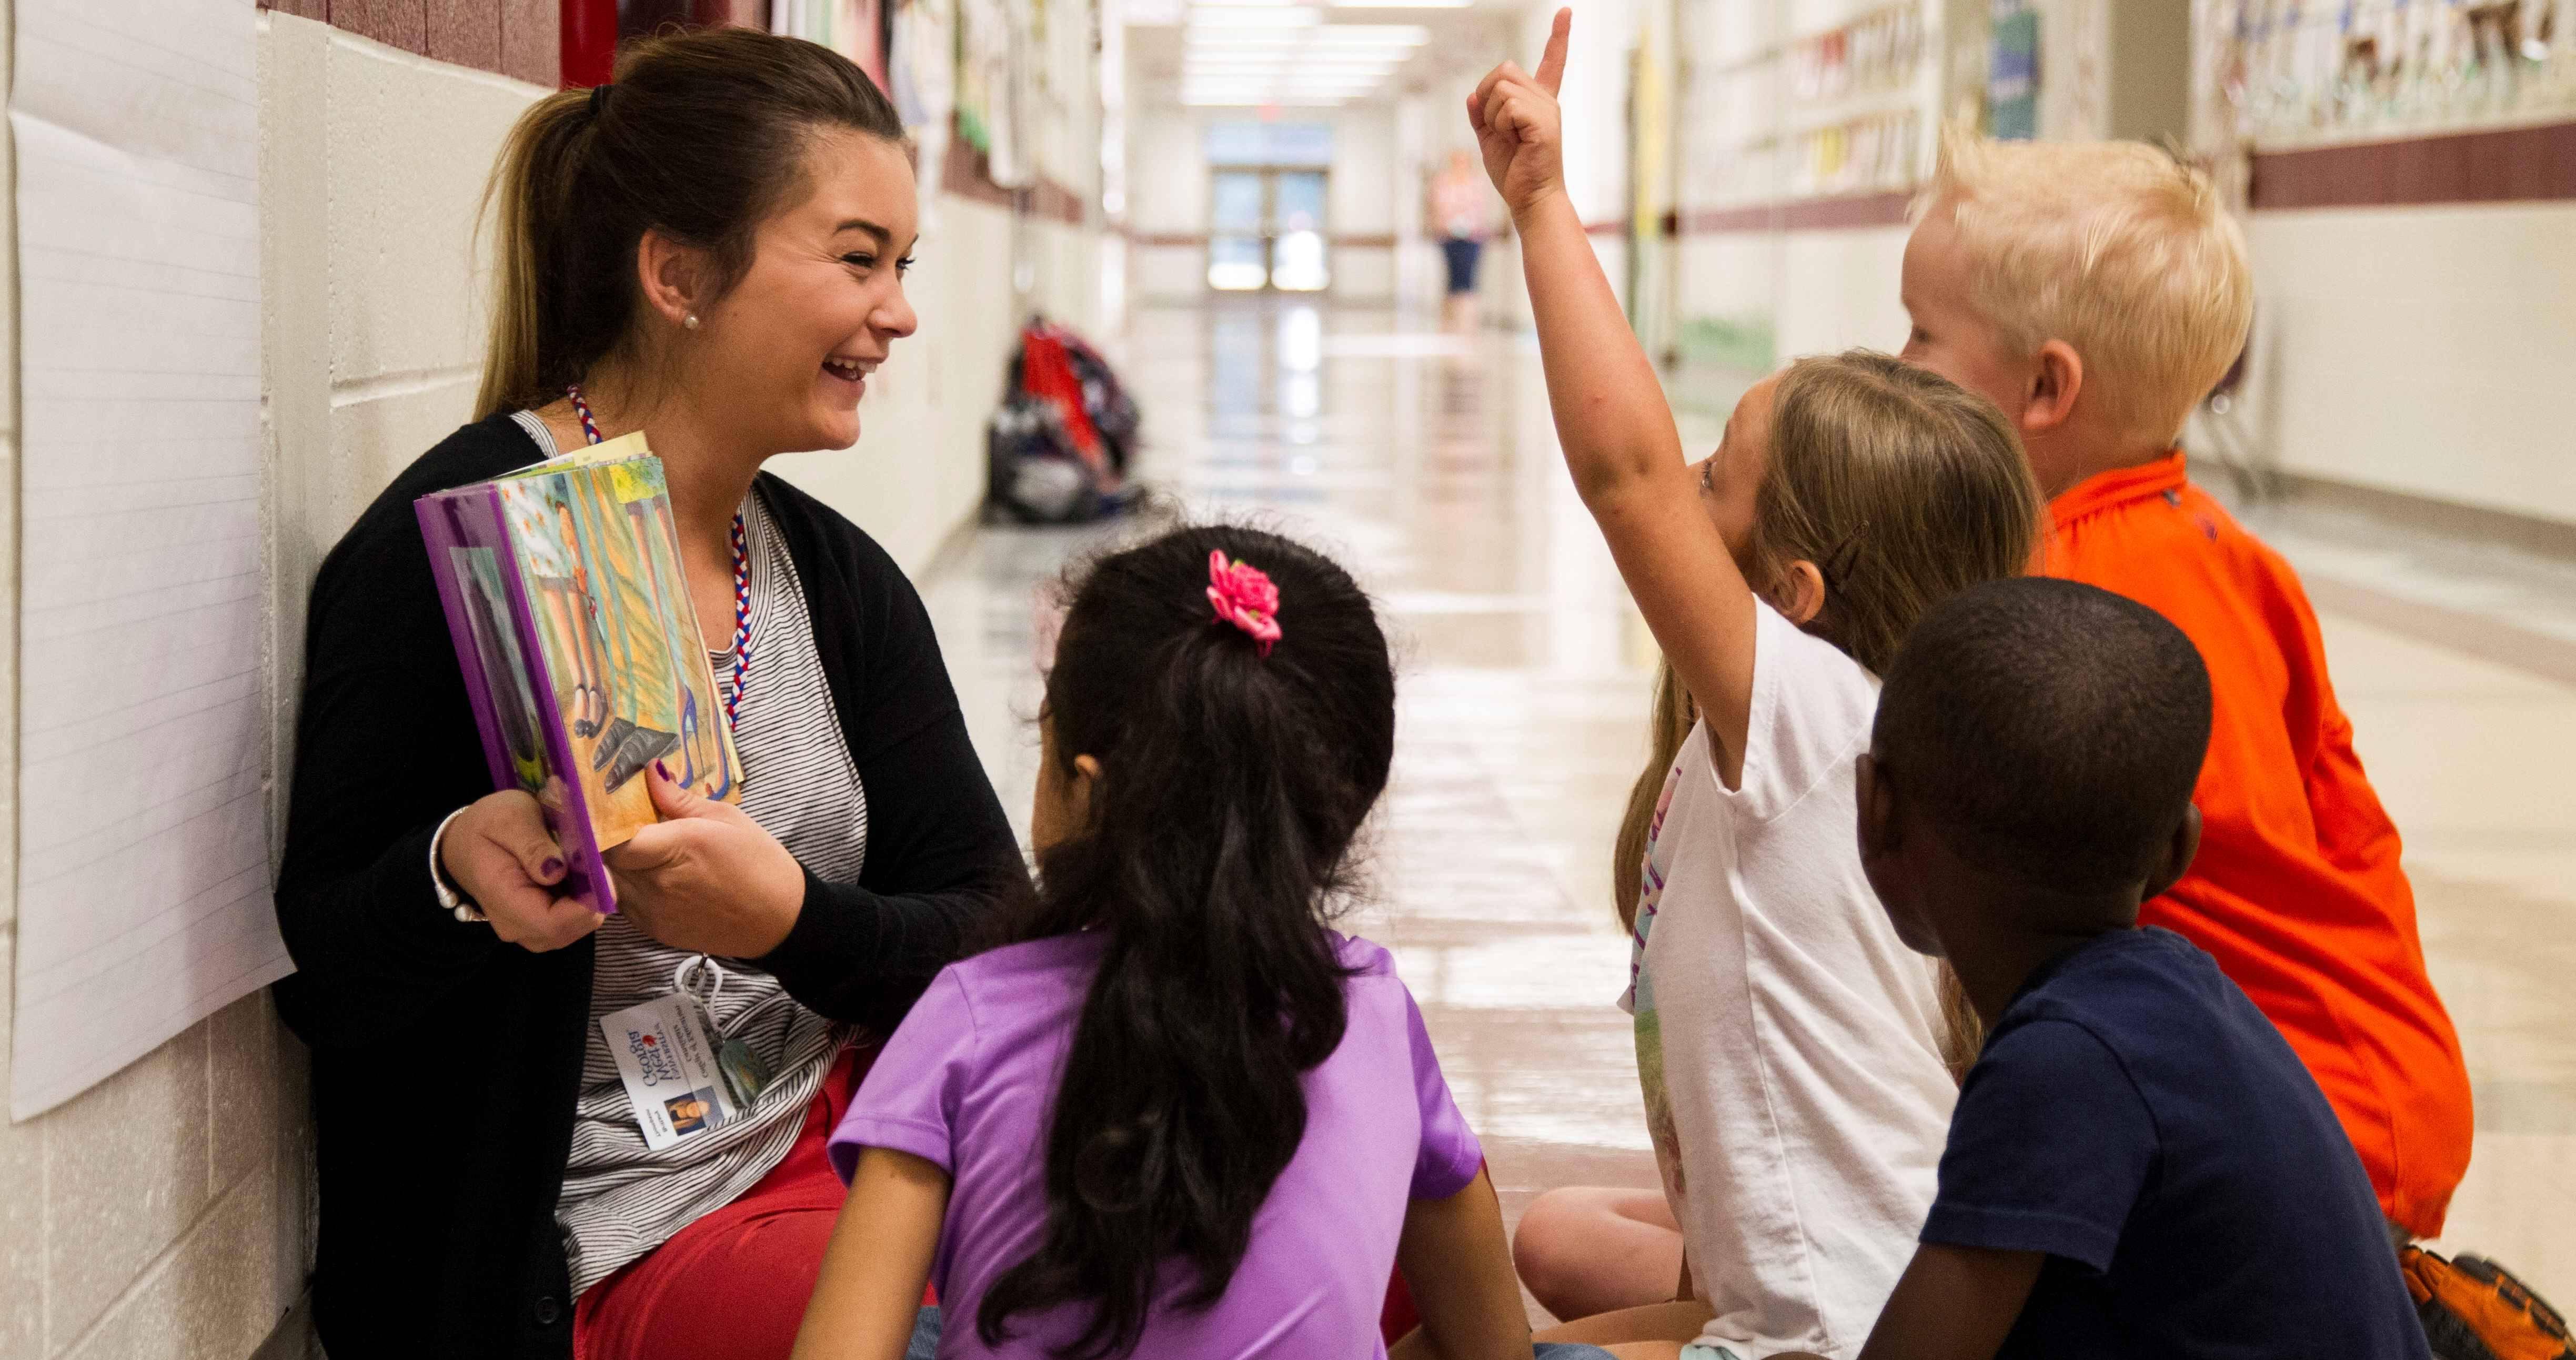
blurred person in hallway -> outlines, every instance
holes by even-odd
[[[2354,750],[2352,725],[2337,703],[2316,619],[2296,572],[2190,479],[2177,438],[2187,416],[2244,348],[2254,295],[2243,235],[2204,174],[2143,143],[1995,143],[1954,128],[1945,135],[1932,193],[1904,252],[1901,298],[1912,321],[1903,356],[1994,399],[2020,433],[2055,520],[2044,571],[2109,589],[2152,607],[2187,633],[2207,662],[2216,694],[2211,743],[2195,796],[2206,827],[2200,855],[2180,881],[2144,905],[2143,920],[2178,932],[2210,952],[2287,1036],[2338,1111],[2398,1237],[2435,1237],[2471,1156],[2472,1091],[2454,1027],[2427,973],[2399,838]]]
[[[1934,1193],[1934,1172],[1957,1089],[1946,1060],[1939,970],[1902,941],[1867,884],[1854,840],[1854,778],[1883,672],[1919,616],[1963,589],[2025,573],[2038,548],[2041,503],[2018,439],[1991,403],[1937,376],[1867,351],[1804,359],[1753,387],[1736,406],[1717,450],[1695,464],[1686,458],[1657,373],[1633,333],[1564,186],[1558,89],[1572,13],[1560,11],[1535,75],[1501,65],[1467,99],[1489,172],[1511,213],[1521,247],[1552,415],[1567,467],[1638,608],[1702,716],[1676,755],[1650,822],[1627,996],[1649,1129],[1667,1200],[1687,1245],[1662,1305],[1592,1319],[1547,1339],[1690,1344],[1694,1350],[1754,1357],[1788,1349],[1851,1357],[1889,1296]]]
[[[1471,332],[1479,322],[1478,270],[1484,243],[1490,232],[1491,214],[1489,189],[1474,156],[1464,148],[1453,151],[1445,167],[1433,178],[1430,195],[1431,221],[1441,243],[1445,269],[1443,328]]]
[[[281,1015],[311,1047],[321,1213],[314,1307],[323,1344],[342,1360],[417,1355],[606,1360],[677,1354],[783,1358],[841,1202],[823,1143],[871,1054],[988,910],[1029,890],[1013,835],[969,739],[926,609],[892,558],[846,518],[762,468],[774,454],[852,446],[871,372],[917,324],[902,283],[916,235],[916,193],[896,114],[858,68],[825,47],[736,27],[658,38],[628,48],[612,84],[540,98],[520,117],[492,177],[500,284],[477,418],[420,457],[362,515],[325,561],[314,589],[278,920],[300,971],[277,987]],[[650,776],[659,822],[608,854],[621,911],[605,918],[556,893],[566,867],[534,798],[492,792],[412,500],[640,430],[665,467],[688,593],[745,772],[738,809]],[[608,1040],[644,1010],[703,1028],[746,1108],[674,1141],[649,1142]],[[482,1112],[470,1137],[417,1114],[425,1061],[449,1099]]]

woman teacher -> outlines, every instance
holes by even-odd
[[[656,39],[628,52],[612,85],[539,100],[513,130],[495,174],[501,283],[477,419],[427,452],[373,503],[328,557],[315,584],[279,916],[299,971],[277,990],[285,1019],[312,1046],[321,1207],[315,1317],[334,1360],[420,1354],[625,1359],[647,1355],[786,1356],[842,1193],[820,1150],[869,1055],[992,902],[1028,887],[1011,831],[970,743],[924,606],[889,556],[847,520],[761,468],[774,454],[850,446],[869,375],[916,323],[902,288],[918,212],[897,115],[854,65],[819,45],[730,28]],[[489,778],[411,502],[640,428],[664,463],[686,577],[745,771],[738,809],[647,774],[663,820],[609,855],[621,911],[605,919],[556,894],[565,866],[528,794],[488,792]],[[647,1145],[599,1021],[675,997],[675,973],[707,1007],[717,1040],[766,1076],[741,1114],[656,1151]]]

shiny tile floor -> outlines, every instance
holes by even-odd
[[[1149,419],[1145,475],[1201,517],[1250,518],[1335,551],[1379,597],[1400,651],[1401,721],[1394,783],[1375,831],[1374,893],[1351,927],[1391,947],[1422,1006],[1456,1096],[1484,1139],[1508,1215],[1557,1184],[1656,1184],[1640,1111],[1628,1021],[1611,1003],[1625,982],[1626,945],[1610,913],[1608,843],[1642,756],[1650,645],[1558,461],[1534,352],[1524,338],[1444,336],[1395,314],[1246,303],[1141,313],[1114,350]],[[2480,1104],[2476,1161],[2453,1210],[2449,1245],[2496,1255],[2563,1304],[2576,1304],[2576,975],[2576,804],[2565,783],[2576,762],[2576,687],[2332,612],[2324,625],[2337,685],[2381,794],[2406,835],[2430,965],[2463,1034]],[[1033,591],[1072,558],[1120,534],[1110,531],[983,530],[925,583],[977,742],[1022,829],[1035,767]],[[1694,414],[1684,436],[1708,443],[1715,425]]]

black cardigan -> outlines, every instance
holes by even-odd
[[[505,415],[461,428],[414,463],[378,497],[324,561],[312,592],[289,826],[276,903],[281,928],[299,971],[275,988],[284,1020],[311,1047],[320,1208],[314,1306],[322,1339],[335,1360],[417,1355],[560,1359],[570,1354],[572,1309],[563,1244],[555,1221],[589,1023],[593,943],[533,954],[439,908],[427,872],[429,838],[447,814],[492,788],[412,504],[417,496],[493,477],[537,460],[538,445]],[[967,734],[930,622],[916,592],[884,550],[843,517],[770,474],[756,483],[800,575],[833,704],[871,805],[866,865],[856,885],[808,879],[801,914],[780,948],[756,962],[814,1011],[886,1033],[961,946],[967,922],[1002,897],[1028,891],[1015,840]]]

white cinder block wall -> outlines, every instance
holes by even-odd
[[[272,789],[282,824],[307,587],[323,555],[393,474],[470,416],[481,361],[486,279],[475,255],[474,216],[500,138],[541,87],[419,56],[282,12],[261,12],[259,35],[268,532],[272,572]],[[0,1197],[13,1221],[0,1236],[0,1360],[237,1360],[268,1344],[303,1292],[311,1257],[312,1178],[304,1053],[263,993],[238,1002],[48,1115],[0,1129]],[[974,513],[983,492],[982,429],[1016,333],[1009,211],[944,195],[912,290],[923,326],[882,373],[856,450],[783,459],[777,466],[856,519],[916,574]],[[1084,226],[1028,224],[1038,306],[1085,327],[1097,312],[1097,232]],[[14,960],[14,815],[0,815],[0,1080],[5,1080]],[[0,648],[0,807],[14,796],[15,648]],[[15,495],[16,384],[0,381],[0,495]],[[15,307],[14,213],[0,212],[0,290]],[[262,1358],[302,1355],[300,1315]],[[0,563],[15,563],[15,505],[0,514]],[[0,362],[15,373],[15,327],[0,327]],[[0,591],[0,627],[15,631],[15,589]],[[0,0],[0,44],[10,31],[8,0]],[[12,145],[0,137],[0,180]]]
[[[2248,232],[2257,285],[2253,359],[2248,368],[2247,420],[2284,467],[2296,473],[2576,525],[2576,423],[2567,412],[2576,379],[2576,202],[2333,209],[2253,214]]]

